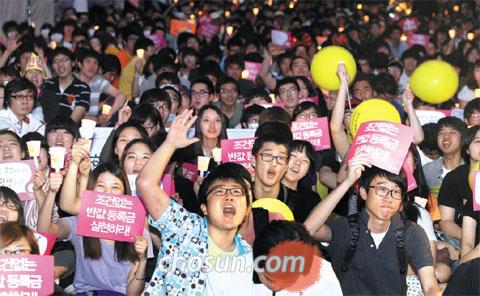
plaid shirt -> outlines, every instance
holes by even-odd
[[[156,228],[161,232],[162,240],[162,248],[159,253],[157,261],[157,267],[148,286],[142,294],[146,296],[155,295],[167,295],[171,296],[184,295],[190,295],[199,296],[204,294],[206,279],[206,258],[208,254],[208,223],[206,218],[190,212],[175,202],[170,199],[170,205],[162,216],[156,221],[149,217],[149,224]],[[245,255],[246,253],[251,252],[250,246],[236,234],[235,239],[236,248],[239,256]],[[196,270],[187,270],[186,266],[191,265],[185,261],[192,257],[202,258],[202,267]],[[176,259],[175,266],[172,266],[172,257]],[[167,260],[165,256],[171,257]]]

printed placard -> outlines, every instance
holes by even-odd
[[[54,290],[54,261],[52,256],[28,255],[2,255],[0,258],[0,295],[36,295],[41,296],[52,295]]]
[[[437,123],[439,119],[444,118],[442,117],[450,116],[451,112],[450,110],[415,110],[415,112],[418,118],[421,125],[424,125],[430,123]]]
[[[411,47],[416,44],[423,45],[421,46],[427,47],[430,40],[430,36],[427,34],[409,34],[407,38],[407,44],[410,48]]]
[[[480,171],[474,171],[473,174],[473,191],[472,189],[473,197],[473,210],[476,211],[480,211]]]
[[[189,163],[183,163],[181,167],[181,173],[182,177],[183,177],[191,181],[191,182],[195,182],[198,177],[199,173],[197,164]]]
[[[164,191],[170,197],[176,194],[174,178],[172,174],[164,174],[162,177],[161,182],[161,186]]]
[[[256,129],[254,128],[250,129],[227,129],[227,135],[228,139],[238,139],[253,138],[255,135]]]
[[[222,157],[222,163],[228,162],[232,162],[237,163],[242,165],[252,174],[255,172],[251,165],[252,149],[255,138],[245,138],[243,139],[230,139],[221,141]]]
[[[185,20],[171,19],[170,26],[170,34],[176,36],[185,31],[194,34],[196,33],[196,25],[195,21]]]
[[[142,236],[146,213],[144,206],[141,199],[132,196],[111,194],[91,191],[85,191],[82,196],[81,207],[78,217],[77,230],[77,234],[82,236],[95,237],[119,241],[133,242],[135,236]]]
[[[212,38],[220,33],[220,25],[216,23],[212,20],[208,14],[205,15],[199,19],[199,23],[200,23],[198,30],[198,34],[206,38]]]
[[[400,25],[402,28],[404,33],[409,34],[417,31],[418,28],[420,23],[416,17],[410,17],[408,18],[403,19],[400,21]]]
[[[4,186],[9,188],[16,192],[21,200],[31,200],[36,199],[33,192],[34,178],[35,166],[33,160],[26,160],[22,161],[4,161],[0,162],[0,186]]]
[[[33,232],[37,242],[39,249],[40,256],[41,255],[50,255],[55,243],[56,239],[56,235],[52,233],[47,233],[36,231],[34,230]]]
[[[271,30],[271,38],[272,44],[278,45],[284,47],[290,47],[291,45],[291,33],[278,30]]]
[[[255,81],[262,65],[261,63],[257,63],[253,62],[245,61],[245,70],[248,71],[248,77],[247,75],[246,79],[256,82]]]
[[[358,154],[367,154],[372,165],[388,171],[395,174],[399,174],[411,143],[413,139],[413,131],[411,127],[405,126],[400,124],[384,121],[369,121],[361,124],[351,146],[347,156],[347,160]]]
[[[291,130],[293,134],[293,139],[304,140],[310,142],[314,147],[316,152],[317,151],[329,149],[331,148],[328,124],[328,117],[323,117],[301,121],[296,121],[292,122]]]

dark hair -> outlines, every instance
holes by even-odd
[[[103,73],[108,72],[114,72],[120,75],[121,71],[121,64],[119,60],[115,55],[110,54],[106,54],[102,56],[101,61],[101,66]]]
[[[210,60],[206,60],[201,62],[198,68],[198,78],[197,78],[191,83],[191,87],[196,81],[203,79],[210,81],[207,77],[208,74],[217,78],[217,80],[224,75],[224,73],[217,62]],[[212,84],[212,90],[214,90],[213,87],[214,88],[213,84],[210,82]]]
[[[65,47],[57,47],[53,52],[52,57],[51,55],[51,60],[55,59],[56,56],[61,55],[67,56],[70,60],[70,61],[74,61],[75,58],[73,53],[70,50]]]
[[[308,159],[309,159],[310,163],[307,173],[301,180],[299,180],[300,187],[305,187],[304,181],[308,180],[312,178],[312,176],[315,176],[316,160],[315,151],[313,146],[310,142],[302,140],[292,140],[290,143],[289,150],[289,154],[296,151],[301,153],[304,152]]]
[[[220,118],[222,127],[221,128],[221,133],[220,133],[217,145],[220,145],[220,140],[222,139],[226,139],[227,137],[226,129],[228,125],[226,117],[223,114],[220,109],[216,106],[211,104],[208,104],[201,107],[198,112],[197,119],[195,123],[195,136],[199,138],[201,140],[198,143],[200,148],[203,143],[200,127],[200,125],[202,118],[204,114],[207,110],[211,110],[215,111]]]
[[[224,65],[224,69],[226,70],[232,65],[237,65],[243,70],[245,67],[245,61],[242,55],[242,54],[237,53],[239,54],[235,54],[228,56],[225,60]]]
[[[357,73],[353,82],[352,81],[351,88],[353,89],[356,83],[360,81],[367,81],[372,87],[373,89],[372,82],[372,75],[363,73],[359,72],[361,73]]]
[[[74,140],[75,139],[79,138],[79,130],[77,126],[73,120],[69,117],[67,116],[59,115],[47,121],[45,135],[47,136],[51,131],[55,130],[64,129],[73,136]]]
[[[199,204],[207,204],[207,198],[210,190],[213,183],[217,181],[223,181],[230,180],[240,185],[246,194],[246,202],[247,208],[249,207],[253,198],[251,195],[253,187],[251,181],[250,175],[246,169],[241,165],[234,163],[223,163],[211,171],[204,180],[200,187],[198,192]]]
[[[285,146],[288,156],[290,153],[290,144],[293,139],[293,135],[289,128],[285,124],[278,122],[269,122],[260,124],[255,133],[256,138],[253,145],[252,150],[252,155],[255,156],[262,148],[264,144],[268,142],[272,142],[276,144]]]
[[[385,178],[389,181],[394,183],[400,188],[403,198],[407,191],[407,182],[405,177],[403,171],[401,171],[400,175],[397,175],[379,168],[372,166],[371,168],[367,168],[362,174],[359,181],[360,188],[364,188],[368,193],[369,187],[373,179],[377,177],[381,177]]]
[[[8,222],[0,224],[0,249],[4,248],[8,246],[14,242],[22,239],[22,237],[26,239],[31,249],[31,253],[29,254],[34,254],[38,255],[40,253],[37,241],[33,232],[29,227],[17,222]]]
[[[259,124],[261,125],[268,122],[277,122],[282,123],[288,126],[289,128],[291,125],[291,120],[290,116],[283,108],[275,106],[269,108],[267,108],[261,112],[259,120]]]
[[[232,77],[228,76],[225,76],[218,80],[216,87],[217,93],[220,93],[221,87],[226,84],[234,84],[238,92],[239,88],[239,86],[236,80]]]
[[[467,126],[465,122],[460,119],[456,117],[450,116],[442,118],[437,122],[435,133],[435,138],[437,138],[440,131],[443,127],[449,127],[454,129],[461,133],[461,141],[464,138],[467,131]]]
[[[158,88],[155,88],[147,90],[141,95],[140,102],[146,104],[153,104],[157,102],[165,102],[167,105],[168,109],[172,109],[171,108],[172,103],[170,97],[166,91],[162,89]]]
[[[155,45],[153,41],[151,39],[144,37],[140,37],[135,43],[134,47],[134,51],[138,50],[139,49],[143,49],[146,51],[148,47],[153,46]]]
[[[119,179],[122,183],[124,187],[124,194],[131,195],[131,191],[127,177],[120,166],[113,162],[101,164],[93,170],[89,177],[87,188],[89,190],[93,190],[100,175],[104,173],[110,173]],[[138,259],[133,243],[123,242],[116,241],[114,245],[116,260],[119,261],[128,261],[133,262]],[[85,258],[96,260],[100,259],[102,256],[102,249],[100,239],[91,237],[83,237],[84,254]]]
[[[424,134],[424,139],[420,144],[419,142],[418,146],[422,151],[426,151],[425,150],[434,152],[435,151],[439,153],[440,154],[441,152],[438,146],[437,139],[436,135],[437,123],[429,123],[422,126],[422,127]]]
[[[478,97],[468,102],[464,109],[464,119],[467,120],[474,112],[475,111],[480,112],[480,97]]]
[[[291,69],[295,60],[300,59],[304,60],[307,64],[309,67],[310,65],[310,61],[309,63],[308,59],[303,56],[299,56],[295,55],[297,56],[293,56],[290,64],[290,69]]]
[[[296,120],[298,115],[303,112],[312,108],[313,108],[316,114],[320,117],[321,115],[321,113],[317,105],[314,103],[310,101],[304,101],[300,103],[299,103],[294,110],[292,116],[292,121],[294,121]]]
[[[206,85],[209,94],[214,94],[215,92],[214,87],[212,83],[208,78],[204,77],[199,77],[201,78],[198,78],[193,81],[192,82],[190,86],[190,93],[192,90],[193,85],[201,83]]]
[[[17,208],[18,217],[16,222],[22,225],[26,224],[25,223],[25,219],[23,206],[21,201],[15,191],[14,191],[8,187],[2,186],[0,186],[0,199],[2,199],[8,202],[11,202],[15,204]]]
[[[315,95],[314,94],[314,89],[312,85],[312,83],[309,79],[304,76],[297,76],[293,77],[297,80],[300,80],[304,83],[308,91],[308,95],[311,96]],[[298,85],[298,81],[297,82]],[[300,86],[299,87],[300,89]]]
[[[470,127],[467,131],[464,138],[463,138],[461,150],[465,163],[470,164],[470,156],[468,153],[469,146],[471,145],[475,138],[477,133],[480,129],[480,125],[475,125],[477,126]]]
[[[127,155],[127,151],[133,146],[137,144],[143,144],[147,146],[151,151],[152,153],[155,152],[155,147],[152,141],[143,139],[135,139],[131,141],[124,147],[123,153],[121,157],[120,165],[123,167],[123,164]]]
[[[174,84],[172,85],[180,84],[180,81],[176,73],[166,71],[168,72],[163,72],[157,75],[157,77],[155,80],[155,84],[157,88],[162,88],[161,86],[166,84],[161,84],[161,81],[164,80],[168,81],[168,84]]]
[[[3,135],[9,135],[15,138],[15,140],[19,143],[21,152],[21,159],[28,159],[28,150],[26,145],[25,142],[22,141],[18,134],[10,130],[5,129],[1,129],[3,130],[0,130],[0,136]]]
[[[423,172],[421,160],[419,153],[415,145],[411,143],[409,150],[412,154],[414,165],[415,167],[410,169],[414,170],[412,172],[414,177],[417,184],[417,188],[409,192],[410,196],[415,197],[413,196],[418,196],[424,198],[428,198],[429,193],[429,189],[427,185],[425,176]]]
[[[162,121],[161,116],[156,108],[154,108],[153,104],[149,103],[141,103],[135,107],[132,112],[132,114],[129,120],[135,121],[139,122],[142,126],[143,128],[143,125],[146,121],[150,119],[150,120],[153,124],[154,125],[159,125],[160,128],[159,131],[164,131],[164,126]]]
[[[242,113],[241,123],[244,124],[246,124],[251,117],[256,115],[260,115],[263,110],[265,110],[266,109],[262,106],[255,104],[253,104],[244,109]]]
[[[27,142],[30,141],[40,141],[40,147],[44,149],[48,152],[49,149],[48,143],[45,137],[39,133],[37,132],[30,132],[22,136],[21,140],[25,146],[27,146]],[[47,159],[49,165],[50,163],[50,157],[49,153],[47,153]],[[28,146],[27,148],[27,155],[28,153]]]
[[[36,105],[37,101],[37,91],[35,85],[25,77],[18,77],[20,78],[15,78],[6,84],[4,92],[4,99],[3,106],[4,108],[8,108],[10,104],[10,99],[13,94],[22,91],[27,90],[32,92],[34,99],[34,106]]]
[[[480,68],[480,59],[473,64],[471,66],[469,70],[470,70],[468,75],[466,84],[470,89],[475,90],[475,89],[480,87],[480,86],[475,79],[474,74],[474,72],[476,68]],[[465,56],[467,56],[471,50],[478,50],[480,55],[480,49],[479,51],[478,47],[472,46]]]
[[[295,78],[291,77],[287,77],[285,78],[284,78],[279,81],[277,81],[276,86],[274,92],[278,97],[279,95],[280,87],[287,84],[295,84],[293,85],[297,88],[297,92],[299,90],[299,86],[298,83]]]
[[[396,95],[398,91],[398,87],[394,77],[391,75],[387,73],[379,73],[379,74],[373,77],[372,85],[377,94],[390,95],[396,96],[394,95]],[[392,98],[387,98],[390,99],[394,99]]]
[[[253,88],[248,91],[245,99],[245,103],[247,104],[251,102],[254,98],[259,97],[263,98],[264,99],[268,102],[271,102],[271,98],[269,96],[268,92],[265,91],[265,89],[258,87],[254,88]]]
[[[120,135],[125,129],[130,128],[135,128],[141,134],[142,138],[146,140],[150,138],[149,137],[147,131],[143,127],[139,121],[134,120],[130,120],[122,124],[116,129],[115,129],[112,141],[112,144],[110,152],[112,162],[113,161],[118,161],[120,156],[116,155],[115,152],[115,147],[117,142]]]
[[[78,48],[75,52],[77,62],[79,62],[83,64],[83,61],[87,58],[92,58],[96,59],[99,64],[100,64],[101,57],[99,53],[92,49],[86,48]]]

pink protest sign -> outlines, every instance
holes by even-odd
[[[400,25],[405,33],[408,34],[412,33],[417,31],[418,28],[420,23],[416,17],[411,17],[409,18],[403,19],[400,21]]]
[[[272,44],[279,45],[286,48],[291,47],[292,43],[292,36],[290,32],[286,32],[278,30],[272,30],[271,33],[271,38]]]
[[[135,236],[142,236],[144,224],[145,221],[146,211],[141,200],[137,197],[89,191],[85,191],[82,197],[80,212],[78,218],[77,234],[82,236],[95,237],[119,241],[133,242]]]
[[[39,248],[40,255],[50,255],[55,243],[56,239],[56,235],[52,233],[46,233],[37,231],[33,231],[35,237]]]
[[[299,98],[299,103],[306,101],[308,101],[312,102],[316,105],[318,106],[319,104],[319,98],[316,96],[311,96],[313,97],[308,97],[300,99]]]
[[[200,18],[199,21],[200,24],[197,33],[206,38],[212,38],[218,34],[219,34],[220,30],[220,25],[213,22],[209,15],[207,14]]]
[[[347,160],[358,154],[368,154],[371,164],[395,174],[399,174],[413,138],[413,131],[410,127],[395,123],[384,121],[369,121],[361,124],[351,146],[347,156]]]
[[[328,125],[328,117],[323,117],[301,121],[296,121],[292,122],[291,130],[293,134],[294,139],[304,140],[310,142],[314,147],[316,152],[317,151],[328,149],[331,147],[330,140]]]
[[[4,186],[9,188],[16,192],[21,200],[31,200],[35,199],[33,192],[34,178],[35,165],[33,160],[27,160],[23,161],[4,161],[0,162],[0,186]]]
[[[407,44],[410,48],[411,47],[416,44],[423,45],[421,46],[427,47],[428,44],[430,39],[430,36],[426,34],[410,34],[407,38]]]
[[[473,197],[473,210],[476,211],[480,211],[480,171],[474,171],[473,174],[473,191],[472,189]]]
[[[164,191],[168,196],[172,196],[175,195],[176,192],[175,187],[174,178],[172,174],[166,174],[162,176],[161,183],[162,188]]]
[[[252,175],[254,171],[251,165],[252,149],[255,138],[245,138],[243,139],[235,139],[223,140],[221,141],[222,157],[222,163],[228,162],[232,162],[237,163],[243,165]]]
[[[408,164],[406,160],[407,159],[406,157],[403,163],[402,168],[404,171],[406,175],[407,179],[407,192],[409,192],[417,188],[417,184],[412,170]]]
[[[199,174],[197,164],[189,163],[183,163],[181,167],[181,173],[182,177],[183,177],[191,181],[191,182],[195,182]]]
[[[54,290],[54,275],[53,271],[54,267],[53,256],[27,255],[2,255],[0,258],[0,287],[1,295],[37,295],[39,296],[52,295]]]
[[[154,43],[157,50],[167,46],[167,44],[164,37],[164,33],[161,31],[159,31],[154,34],[150,35],[147,35],[146,37],[152,40]]]
[[[245,64],[245,68],[248,72],[248,75],[246,79],[253,81],[255,81],[260,69],[262,64],[260,63],[258,63],[246,61]]]

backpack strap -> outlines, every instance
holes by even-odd
[[[359,236],[359,218],[358,213],[357,213],[347,216],[350,227],[350,244],[347,250],[345,255],[344,260],[341,266],[341,270],[344,274],[348,271],[350,264],[356,252]]]

